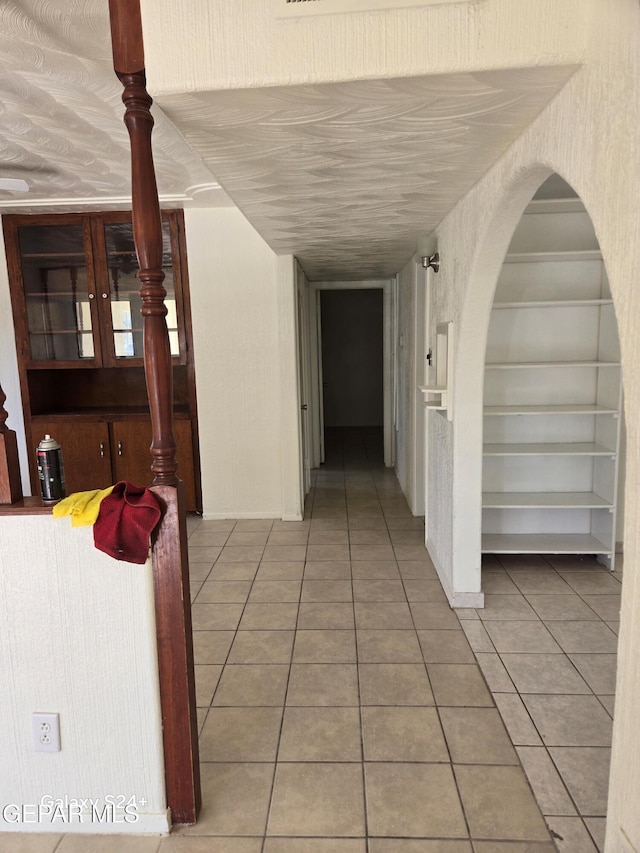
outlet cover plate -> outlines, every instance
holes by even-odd
[[[43,752],[59,752],[61,748],[60,743],[60,737],[59,714],[55,713],[34,712],[32,715],[32,734],[34,751]]]

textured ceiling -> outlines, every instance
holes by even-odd
[[[229,204],[227,196],[214,186],[217,179],[275,252],[296,254],[312,280],[385,277],[397,272],[415,252],[418,238],[428,234],[550,100],[575,69],[564,66],[425,77],[165,96],[155,110],[154,148],[159,189],[164,204]],[[31,187],[27,196],[0,190],[0,211],[123,207],[130,196],[128,135],[122,121],[121,87],[112,72],[106,0],[0,0],[0,178],[23,178]]]
[[[89,207],[123,205],[130,195],[129,140],[123,122],[122,87],[112,70],[107,0],[0,0],[0,177],[25,179],[31,188],[28,196],[0,191],[0,211],[27,204],[26,211],[65,201],[68,206]],[[156,130],[154,141],[159,189],[167,198],[188,198],[187,188],[197,185],[211,185],[215,180],[168,120],[156,109]]]
[[[576,69],[565,67],[536,67],[527,69],[252,90],[210,92],[161,98],[163,109],[266,241],[279,253],[295,253],[311,279],[386,277],[398,271],[415,252],[418,237],[430,233],[463,194],[471,187],[535,117]]]

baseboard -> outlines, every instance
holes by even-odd
[[[239,511],[235,512],[230,510],[219,512],[203,512],[202,516],[203,520],[237,520],[250,519],[281,520],[281,514],[272,510],[266,510],[253,512]]]
[[[457,592],[452,589],[447,575],[435,556],[435,550],[431,541],[427,539],[426,547],[435,568],[444,591],[449,603],[452,608],[473,608],[484,609],[484,593],[480,592]]]

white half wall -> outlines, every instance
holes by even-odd
[[[141,566],[114,560],[94,548],[92,527],[72,528],[68,518],[54,520],[51,515],[0,516],[0,669],[3,678],[0,693],[0,768],[0,832],[162,833],[170,829],[165,800],[164,771],[151,562]],[[30,719],[34,712],[59,713],[62,750],[54,753],[34,752]],[[81,812],[70,801],[92,800],[94,807]],[[59,812],[37,809],[60,801]]]
[[[203,496],[204,518],[299,518],[302,508],[299,484],[299,440],[283,442],[283,430],[290,436],[292,418],[298,419],[297,370],[294,259],[278,258],[237,208],[193,209],[184,210],[191,298]]]

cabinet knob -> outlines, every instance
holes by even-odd
[[[109,294],[107,292],[103,292],[101,295],[103,299],[107,299]]]
[[[121,456],[123,455],[123,446],[121,441],[118,441],[117,448],[118,455]]]
[[[104,458],[104,454],[105,446],[103,442],[100,442],[100,446],[99,444],[100,450],[100,456]]]
[[[88,296],[89,300],[93,300],[95,298],[95,294],[91,293],[89,293]]]

